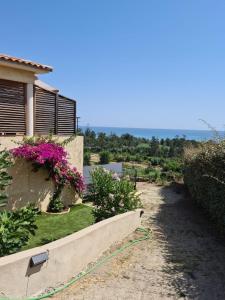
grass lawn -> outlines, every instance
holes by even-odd
[[[43,213],[40,215],[38,215],[36,223],[38,227],[35,236],[31,236],[29,241],[27,245],[22,248],[22,250],[25,250],[45,244],[66,236],[70,234],[78,231],[94,223],[94,219],[92,213],[92,208],[88,206],[82,204],[78,204],[71,208],[70,212],[66,214],[59,215],[55,215]]]

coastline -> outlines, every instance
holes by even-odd
[[[177,137],[185,137],[186,139],[200,141],[206,141],[214,138],[214,132],[210,130],[199,130],[177,129],[161,129],[133,128],[115,127],[111,127],[89,126],[80,126],[80,127],[83,131],[87,129],[88,128],[96,132],[97,133],[103,132],[107,134],[107,135],[114,134],[120,136],[127,133],[139,138],[142,138],[151,139],[153,136],[160,139],[164,139],[168,138],[171,139]],[[225,132],[223,131],[218,131],[218,132],[221,137],[225,137]]]

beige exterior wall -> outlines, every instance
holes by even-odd
[[[52,180],[48,178],[48,174],[46,170],[40,169],[34,173],[33,169],[32,164],[22,159],[18,159],[16,162],[9,170],[10,175],[13,177],[12,184],[7,188],[8,202],[7,206],[6,206],[1,209],[9,209],[9,210],[22,207],[30,203],[34,203],[42,211],[46,211],[50,200],[54,192],[54,185]],[[69,161],[72,165],[76,167],[79,172],[83,173],[83,137],[78,136],[65,147],[69,155]],[[5,149],[10,149],[14,148],[18,146],[16,142],[22,141],[23,137],[0,137],[0,150]],[[74,192],[73,188],[66,187],[62,193],[62,198],[66,206],[76,202],[76,203],[81,201]],[[61,140],[65,138],[60,137]]]
[[[137,210],[113,217],[88,227],[78,232],[43,246],[35,248],[1,258],[0,259],[0,273],[3,274],[0,281],[0,286],[1,296],[7,296],[13,298],[21,299],[39,294],[45,291],[49,288],[56,287],[68,281],[74,276],[78,274],[86,268],[88,264],[97,260],[112,244],[121,240],[134,231],[141,223],[140,210]],[[34,267],[30,267],[30,260],[32,256],[48,251],[49,260],[45,263]]]
[[[16,68],[8,67],[0,65],[0,79],[10,80],[19,82],[28,83],[34,83],[34,82],[36,79],[36,77],[34,73],[29,71],[17,69]]]

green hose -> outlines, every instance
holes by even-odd
[[[47,293],[37,297],[29,298],[26,300],[38,300],[47,298],[51,296],[52,296],[68,287],[78,281],[82,278],[86,276],[93,271],[108,261],[108,260],[122,252],[129,247],[138,243],[142,241],[146,240],[150,238],[149,232],[147,229],[143,228],[137,228],[136,232],[137,231],[144,233],[144,236],[138,239],[137,239],[130,241],[112,253],[108,256],[104,258],[98,262],[92,267],[85,271],[78,274],[78,275],[63,286],[55,289],[51,292]]]
[[[134,245],[142,241],[146,240],[150,238],[150,231],[144,228],[137,228],[136,231],[144,233],[145,234],[141,238],[132,240],[127,243],[109,255],[110,256],[105,257],[87,270],[80,273],[75,277],[67,283],[61,287],[55,289],[51,292],[35,297],[25,299],[27,300],[38,300],[45,299],[52,296],[61,291],[80,280],[82,278],[86,276],[93,271],[108,261],[108,260],[122,252],[129,247]]]

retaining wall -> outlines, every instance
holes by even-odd
[[[70,235],[66,237],[45,245],[4,257],[0,258],[0,296],[7,296],[15,299],[19,299],[38,294],[51,287],[56,287],[64,282],[66,282],[86,268],[88,264],[97,260],[101,255],[105,251],[114,243],[121,240],[134,231],[139,226],[141,221],[140,214],[140,209],[113,217],[88,227],[76,233]],[[30,266],[30,261],[32,256],[39,254],[44,252],[48,253],[49,259],[43,264],[33,267]]]

